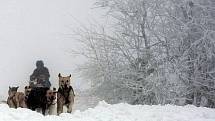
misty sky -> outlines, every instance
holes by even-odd
[[[80,58],[74,57],[69,53],[70,49],[76,48],[76,41],[68,36],[72,31],[72,30],[79,26],[80,23],[87,23],[88,21],[97,18],[96,11],[91,9],[95,0],[0,0],[0,53],[1,57],[0,62],[0,73],[1,77],[0,92],[0,96],[7,95],[8,86],[22,86],[19,88],[23,88],[28,81],[30,75],[35,67],[35,62],[39,59],[44,60],[45,65],[50,69],[52,83],[57,84],[57,75],[60,71],[63,75],[71,73],[75,77],[73,70],[76,64],[80,62]],[[80,83],[83,82],[74,77],[74,84],[78,88],[83,88],[84,84]]]

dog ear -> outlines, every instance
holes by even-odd
[[[25,86],[25,90],[26,89],[29,87]]]
[[[59,72],[58,77],[62,77],[60,73]]]
[[[68,76],[71,77],[71,74]]]

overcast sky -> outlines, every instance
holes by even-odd
[[[76,48],[75,41],[67,36],[72,30],[79,26],[80,22],[85,24],[92,19],[97,19],[98,17],[96,11],[91,9],[95,0],[0,0],[0,53],[1,57],[0,62],[0,74],[1,78],[0,91],[0,96],[7,94],[8,87],[9,85],[14,86],[18,85],[22,88],[24,87],[24,83],[27,84],[30,75],[35,67],[35,62],[39,59],[44,60],[45,65],[49,68],[51,75],[51,79],[53,84],[57,84],[57,75],[60,71],[63,75],[71,73],[74,77],[74,85],[78,88],[83,88],[80,79],[77,83],[73,70],[76,64],[80,62],[80,59],[72,56],[69,52],[70,49]]]

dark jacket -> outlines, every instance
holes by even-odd
[[[39,83],[43,85],[45,87],[50,87],[51,85],[50,81],[49,80],[50,76],[48,68],[44,67],[43,61],[37,61],[36,63],[36,67],[37,67],[33,72],[33,73],[30,77],[30,81],[34,81],[36,78],[38,82],[36,83]]]
[[[30,79],[31,81],[35,79],[39,79],[41,75],[44,75],[45,76],[45,80],[49,80],[50,75],[48,69],[46,67],[42,67],[40,68],[36,68],[33,72],[33,73],[30,77]]]
[[[36,67],[37,67],[34,71],[32,75],[30,77],[31,82],[32,81],[36,79],[42,79],[40,78],[41,76],[45,79],[43,80],[47,80],[48,82],[50,75],[48,70],[45,66],[44,68],[44,64],[43,61],[40,60],[36,62]]]

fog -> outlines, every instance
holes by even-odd
[[[83,62],[83,60],[77,57],[73,56],[70,52],[71,49],[76,49],[77,47],[76,40],[73,40],[72,37],[68,36],[72,31],[82,23],[86,23],[92,18],[97,16],[93,13],[91,8],[94,2],[94,0],[72,0],[0,0],[0,53],[1,57],[0,62],[0,73],[1,77],[0,82],[1,82],[0,87],[0,100],[5,100],[7,95],[7,91],[9,86],[20,86],[20,90],[22,90],[29,80],[29,76],[35,68],[35,64],[36,60],[43,60],[46,67],[48,67],[51,75],[50,79],[54,86],[57,86],[57,75],[59,72],[65,75],[72,74],[73,78],[73,84],[76,89],[83,89],[89,86],[75,74],[74,70],[80,62]]]

